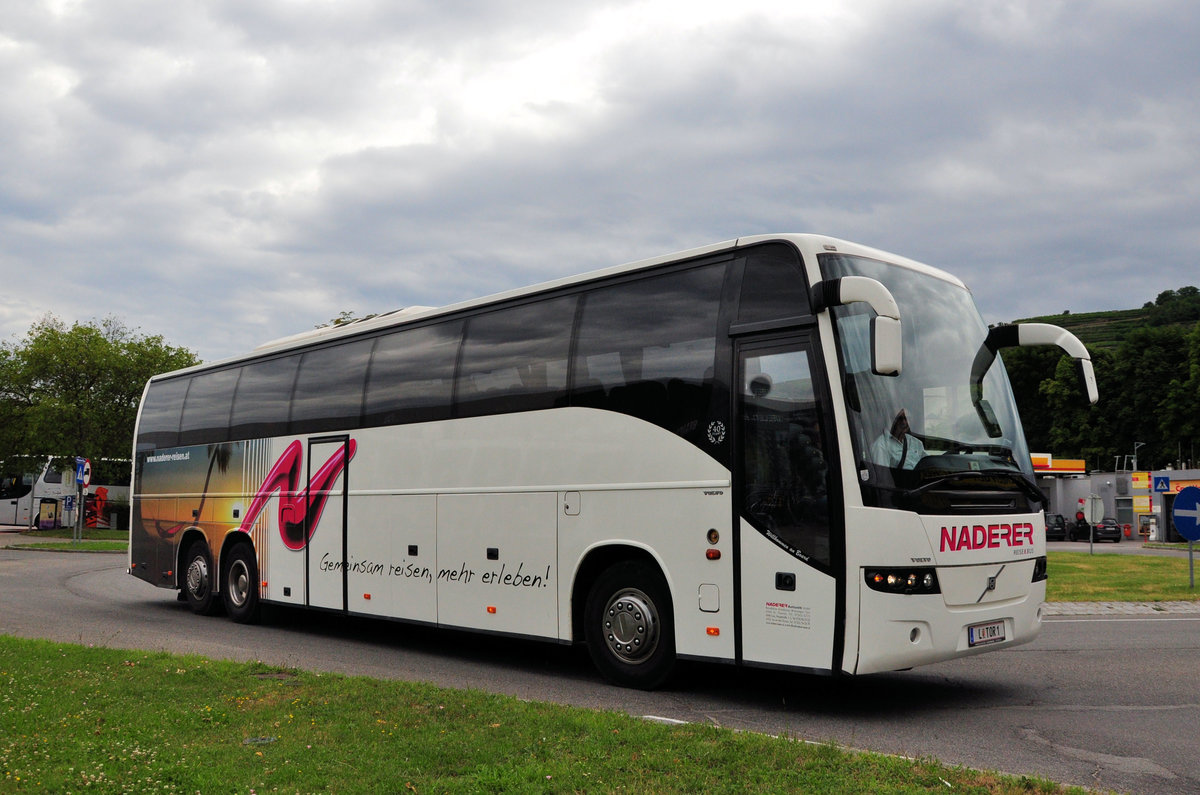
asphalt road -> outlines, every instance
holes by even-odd
[[[173,595],[126,575],[123,555],[73,554],[0,549],[0,633],[122,648],[160,650],[383,678],[423,680],[446,686],[482,688],[526,698],[772,733],[891,753],[935,757],[948,763],[1040,776],[1061,782],[1133,793],[1200,793],[1200,754],[1195,753],[1195,732],[1200,723],[1200,699],[1194,680],[1200,655],[1200,614],[1120,618],[1051,618],[1036,643],[906,672],[841,680],[711,666],[689,666],[668,689],[647,693],[614,688],[601,681],[580,649],[292,611],[273,611],[266,625],[246,628],[224,619],[194,617]]]

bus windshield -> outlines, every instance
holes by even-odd
[[[846,400],[859,477],[865,504],[914,510],[920,513],[980,513],[1000,508],[1028,510],[1043,497],[1034,484],[1032,465],[1007,375],[998,357],[979,382],[972,369],[988,332],[969,292],[959,284],[937,275],[862,257],[823,253],[819,258],[824,279],[863,275],[880,281],[894,294],[903,319],[904,359],[902,375],[893,377],[872,374],[870,356],[870,310],[860,303],[834,309]]]

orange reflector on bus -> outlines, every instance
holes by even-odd
[[[712,560],[718,560],[721,558],[721,554],[720,550],[716,549],[710,549],[706,551],[706,555],[707,559]]]
[[[368,600],[367,601],[371,600],[371,594],[369,593],[364,593],[363,596],[364,600]]]
[[[494,606],[487,606],[486,610],[490,614],[496,614],[497,610],[498,609]]]
[[[707,627],[706,631],[707,635],[716,637],[720,635],[720,631],[719,627]]]

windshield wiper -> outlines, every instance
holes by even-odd
[[[964,481],[977,481],[991,478],[1000,477],[1008,481],[1019,489],[1027,498],[1044,506],[1048,504],[1049,498],[1039,487],[1029,481],[1020,472],[994,468],[992,469],[963,471],[939,477],[915,488],[902,492],[905,499],[920,496],[932,490]]]

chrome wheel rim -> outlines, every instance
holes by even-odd
[[[229,573],[228,591],[231,602],[237,607],[245,606],[250,594],[251,584],[250,574],[245,561],[239,559],[232,563]]]
[[[659,643],[659,620],[653,600],[639,589],[628,588],[618,592],[609,600],[603,615],[603,628],[606,645],[615,657],[624,663],[636,665],[642,663],[654,653]]]
[[[189,564],[186,574],[186,586],[190,595],[197,600],[204,598],[209,590],[209,574],[207,562],[203,556],[196,556]]]

